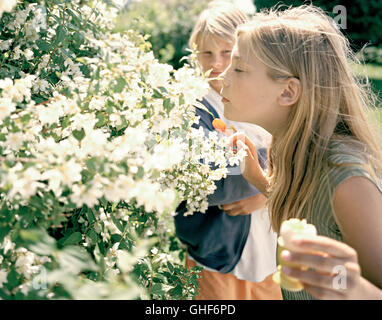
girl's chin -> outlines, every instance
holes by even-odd
[[[233,113],[228,111],[226,106],[225,104],[224,111],[224,117],[228,120],[234,121],[238,121],[234,116],[234,114]]]
[[[220,94],[222,87],[223,86],[219,85],[219,83],[215,83],[219,81],[215,80],[214,81],[210,81],[210,87],[218,93]]]

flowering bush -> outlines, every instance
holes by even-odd
[[[199,267],[187,271],[183,263],[184,249],[174,235],[172,217],[178,204],[186,200],[189,215],[197,210],[204,212],[208,206],[206,198],[215,188],[214,181],[227,175],[227,159],[231,165],[243,159],[244,151],[234,155],[224,147],[225,140],[215,132],[206,136],[202,129],[197,130],[191,126],[198,121],[194,107],[209,87],[200,71],[192,62],[177,70],[156,60],[143,37],[133,32],[113,33],[114,23],[119,8],[116,3],[53,0],[48,2],[38,1],[20,1],[14,9],[0,7],[0,48],[1,52],[0,75],[0,297],[6,299],[133,299],[137,298],[172,299],[189,299],[194,296]]]

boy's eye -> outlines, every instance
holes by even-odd
[[[234,71],[239,73],[244,71],[236,68],[235,67]]]
[[[208,55],[212,54],[211,53],[210,51],[205,51],[207,52],[203,52],[203,54]]]
[[[226,50],[222,52],[225,54],[231,54],[232,51],[230,50]]]

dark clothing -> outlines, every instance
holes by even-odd
[[[222,209],[219,209],[218,205],[228,204],[237,201],[253,196],[259,193],[257,189],[243,178],[240,172],[240,166],[230,167],[230,172],[235,174],[228,174],[226,178],[220,180],[215,182],[217,188],[214,193],[208,197],[209,206],[206,213],[196,212],[192,215],[186,216],[183,215],[186,211],[185,201],[181,203],[177,209],[177,214],[175,217],[175,225],[177,235],[182,242],[188,246],[188,253],[193,259],[206,266],[222,273],[227,273],[233,270],[240,259],[243,250],[248,236],[251,219],[251,215],[228,216]],[[196,109],[196,113],[200,118],[199,124],[193,124],[195,128],[203,127],[206,132],[215,130],[212,125],[213,118],[218,118],[218,115],[212,106],[203,98],[203,103],[214,116],[199,108]],[[266,163],[266,148],[258,149],[259,158],[262,166],[265,167]]]

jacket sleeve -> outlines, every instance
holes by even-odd
[[[209,206],[215,206],[227,204],[247,198],[255,195],[260,192],[242,176],[239,166],[234,166],[229,168],[229,172],[226,177],[218,181],[215,181],[216,189],[214,193],[208,196],[208,200]],[[201,110],[197,110],[197,114],[200,118],[199,124],[192,125],[196,128],[203,127],[204,131],[207,132],[212,130],[211,126],[207,122],[210,117],[206,117],[206,112]],[[258,153],[260,159],[264,159],[264,150],[260,149],[259,148]],[[215,168],[212,163],[211,168]]]

